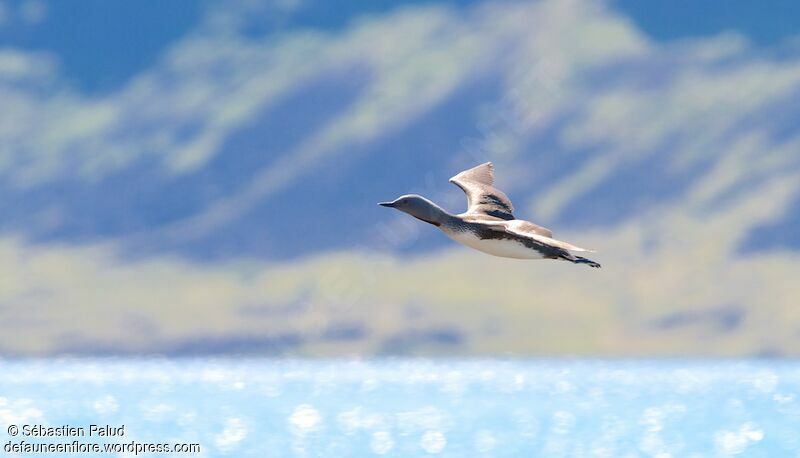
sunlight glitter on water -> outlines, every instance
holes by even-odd
[[[0,435],[11,425],[126,425],[124,441],[200,443],[203,456],[313,456],[350,457],[373,456],[601,457],[800,456],[800,400],[800,363],[764,361],[688,361],[434,360],[319,361],[254,359],[228,360],[197,359],[177,360],[98,359],[94,360],[0,360]],[[3,442],[36,439],[6,434]]]

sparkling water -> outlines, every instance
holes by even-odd
[[[718,456],[779,457],[800,456],[800,364],[793,362],[757,361],[471,360],[438,360],[390,359],[370,361],[238,359],[139,360],[133,359],[73,360],[0,360],[0,437],[3,445],[73,443],[130,444],[117,456],[351,457],[374,456],[401,457],[433,456],[452,457],[714,457]],[[123,425],[122,436],[40,436],[24,435],[21,428],[90,428],[90,424],[113,432]],[[136,450],[137,444],[197,444],[200,453],[164,453]],[[62,453],[41,453],[34,456],[67,456]],[[13,426],[20,428],[15,436],[8,431]]]

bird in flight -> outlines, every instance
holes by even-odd
[[[591,251],[553,238],[550,230],[527,221],[514,218],[512,202],[504,193],[494,187],[493,166],[490,161],[459,173],[449,180],[465,192],[468,200],[468,207],[466,212],[456,215],[451,214],[424,197],[412,194],[400,196],[395,201],[378,203],[379,205],[396,209],[439,228],[450,238],[473,249],[496,256],[520,259],[559,259],[596,268],[601,267],[599,263],[572,253]]]

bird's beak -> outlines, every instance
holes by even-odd
[[[394,207],[394,202],[380,202],[382,203],[378,203],[378,205],[386,207]]]

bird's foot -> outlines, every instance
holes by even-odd
[[[582,257],[576,257],[572,262],[579,264],[586,264],[591,267],[594,268],[601,268],[601,265],[598,263],[589,259]]]

